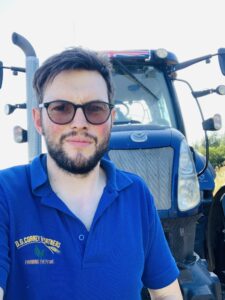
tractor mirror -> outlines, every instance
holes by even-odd
[[[211,131],[216,131],[221,129],[222,125],[222,119],[220,114],[215,114],[213,117],[203,121],[202,125],[204,130]]]
[[[224,76],[225,74],[225,48],[221,48],[219,49],[218,50],[218,58],[221,71]]]

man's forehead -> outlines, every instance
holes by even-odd
[[[75,70],[63,70],[49,78],[48,82],[46,82],[46,87],[55,83],[55,82],[58,83],[58,82],[63,83],[67,83],[72,82],[75,84],[87,83],[93,81],[105,82],[104,78],[102,76],[98,71],[92,70],[77,69]]]
[[[101,100],[108,101],[108,96],[107,85],[104,79],[101,74],[96,71],[82,70],[67,70],[63,71],[58,74],[50,81],[46,85],[44,91],[44,99],[49,99],[53,100],[57,98],[74,101],[73,97],[79,97],[75,100],[83,101],[82,97],[83,98],[87,98],[87,100]]]

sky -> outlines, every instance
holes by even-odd
[[[11,42],[11,33],[16,32],[27,38],[35,49],[40,64],[51,55],[71,46],[81,46],[96,50],[127,49],[151,49],[164,48],[175,53],[180,62],[208,54],[216,53],[218,48],[225,47],[224,20],[224,12],[225,4],[223,0],[206,1],[200,0],[169,0],[154,1],[150,0],[112,0],[66,0],[60,1],[54,0],[0,0],[0,60],[7,66],[16,66],[25,67],[25,58],[23,52]],[[12,132],[15,125],[26,127],[26,111],[16,111],[7,117],[4,113],[4,104],[9,103],[23,103],[26,98],[26,90],[24,73],[14,77],[9,71],[4,71],[3,87],[0,91],[0,134],[2,138],[1,146],[0,169],[13,165],[27,162],[27,144],[15,144]],[[209,64],[201,63],[178,72],[178,77],[189,81],[195,90],[214,88],[225,83],[225,77],[221,75],[217,57],[214,57]],[[200,116],[189,90],[180,82],[177,86],[186,125],[187,137],[191,144],[203,137]],[[219,112],[223,119],[223,128],[218,132],[223,133],[225,129],[225,97],[214,94],[200,99],[200,103],[205,117],[209,117]]]

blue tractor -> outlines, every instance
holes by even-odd
[[[215,173],[208,159],[208,142],[207,131],[220,129],[220,116],[216,115],[212,118],[202,121],[206,139],[206,157],[202,156],[187,144],[184,122],[174,84],[177,79],[177,71],[202,61],[208,61],[214,56],[218,57],[221,70],[225,76],[225,49],[221,48],[216,54],[204,56],[181,63],[179,63],[175,55],[163,49],[153,50],[127,51],[111,51],[105,52],[110,58],[113,68],[113,78],[115,89],[116,118],[112,131],[109,150],[106,156],[116,164],[118,168],[138,174],[144,179],[153,194],[167,240],[180,270],[179,281],[184,299],[222,299],[222,288],[225,283],[225,186],[213,197]],[[18,143],[28,141],[28,155],[30,160],[41,152],[41,141],[33,126],[31,118],[31,108],[37,105],[32,86],[33,75],[38,65],[38,60],[31,44],[21,35],[14,33],[12,37],[13,42],[23,50],[26,58],[26,68],[10,67],[15,72],[26,72],[27,84],[27,101],[22,104],[6,106],[6,113],[10,113],[16,108],[27,108],[27,130],[17,127],[15,129],[15,137]],[[216,90],[193,91],[189,83],[191,92],[199,107],[198,98],[213,92],[220,94],[225,94],[225,86],[219,86]],[[143,286],[142,296],[143,300],[149,299],[148,294]],[[8,68],[1,64],[0,69]]]

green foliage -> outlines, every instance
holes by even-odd
[[[225,165],[225,133],[221,135],[220,135],[217,133],[212,133],[209,137],[209,159],[213,167],[220,167],[224,165]],[[204,155],[205,155],[205,141],[203,140],[200,142],[195,144],[194,147],[196,149],[201,153]]]
[[[219,189],[223,186],[224,186],[225,180],[225,165],[224,167],[218,168],[216,169],[216,173],[215,184],[214,195],[216,194]]]
[[[209,148],[210,154],[210,161],[214,167],[221,167],[225,161],[225,145],[221,145],[217,147],[211,147]]]

